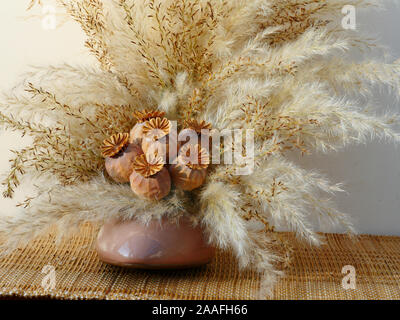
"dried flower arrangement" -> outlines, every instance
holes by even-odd
[[[10,171],[4,182],[4,197],[11,197],[23,176],[42,177],[37,196],[28,198],[16,216],[0,218],[0,232],[9,240],[0,248],[4,253],[44,232],[50,225],[59,225],[59,235],[67,235],[85,222],[101,223],[111,218],[138,219],[144,223],[167,216],[174,219],[186,214],[196,224],[204,225],[211,242],[220,248],[233,250],[241,267],[253,267],[263,275],[262,294],[269,292],[287,261],[290,248],[274,230],[274,226],[282,225],[297,233],[299,237],[317,245],[321,241],[309,221],[310,217],[345,226],[350,233],[354,232],[351,222],[321,192],[329,195],[341,191],[341,185],[333,185],[321,175],[303,170],[286,158],[288,150],[297,150],[302,153],[338,151],[350,143],[363,143],[370,135],[398,142],[400,137],[393,129],[397,116],[375,114],[367,103],[376,85],[389,85],[396,94],[400,93],[400,64],[370,60],[364,50],[376,46],[373,41],[356,33],[344,30],[340,26],[342,6],[353,3],[357,8],[381,5],[381,1],[367,0],[116,0],[56,0],[82,28],[87,37],[86,46],[99,62],[99,69],[68,66],[51,67],[31,73],[14,94],[5,96],[1,104],[0,122],[3,128],[19,131],[34,138],[32,145],[15,152]],[[253,129],[255,140],[255,169],[252,175],[236,176],[234,172],[240,164],[215,166],[209,163],[208,155],[200,148],[199,156],[203,162],[198,166],[179,161],[168,170],[155,154],[148,158],[156,141],[170,134],[169,118],[178,122],[183,130],[192,129],[201,135],[201,129]],[[348,54],[349,48],[358,48],[365,60],[354,62]],[[160,134],[147,141],[144,134],[155,127]],[[263,231],[252,228],[253,219],[266,225]],[[364,98],[365,104],[356,103],[358,98]],[[117,183],[107,178],[105,170]]]

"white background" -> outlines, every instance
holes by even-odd
[[[317,169],[325,173],[335,182],[345,182],[348,193],[337,196],[336,201],[340,209],[350,214],[356,220],[358,229],[362,233],[393,235],[400,235],[400,149],[392,145],[374,141],[365,146],[349,147],[343,152],[334,155],[305,157],[297,159],[303,167]],[[89,57],[83,45],[84,37],[78,26],[70,22],[55,30],[44,30],[39,19],[25,20],[27,14],[25,10],[29,0],[1,0],[0,5],[0,90],[9,90],[16,82],[21,74],[31,65],[44,66],[50,64],[59,64],[65,62],[72,64],[95,63],[93,58]],[[393,60],[400,58],[400,7],[392,5],[384,12],[374,12],[366,14],[358,12],[357,30],[366,30],[375,35],[387,46]],[[8,159],[12,156],[8,150],[21,144],[21,139],[16,134],[4,133],[0,135],[0,171],[4,172],[8,167]],[[380,95],[376,102],[383,109],[399,109],[399,103],[393,99]],[[9,213],[13,210],[14,202],[9,200],[0,199],[0,212]]]

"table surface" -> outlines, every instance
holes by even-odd
[[[249,299],[258,299],[260,276],[254,271],[239,271],[234,257],[228,252],[218,251],[216,257],[209,265],[194,269],[165,271],[154,271],[134,270],[111,266],[100,262],[92,245],[93,240],[96,235],[96,229],[86,225],[77,236],[56,245],[52,234],[35,240],[27,246],[0,260],[0,297],[79,299]],[[281,235],[290,242],[294,249],[291,265],[287,268],[285,277],[281,278],[275,287],[272,299],[400,299],[400,237],[392,237],[361,235],[358,241],[351,240],[347,236],[338,234],[325,234],[326,244],[320,247],[312,247],[306,244],[297,242],[292,234],[286,233]],[[353,266],[355,273],[355,289],[345,289],[342,284],[344,266]]]

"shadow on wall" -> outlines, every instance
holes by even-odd
[[[298,164],[307,169],[315,169],[325,173],[334,183],[343,182],[346,193],[338,194],[334,199],[340,210],[351,215],[355,221],[357,229],[361,233],[389,235],[400,235],[400,147],[393,148],[393,144],[386,144],[374,141],[366,146],[349,147],[341,153],[326,155],[301,156],[293,157]],[[335,230],[323,229],[322,231],[333,232],[340,232],[341,230]]]

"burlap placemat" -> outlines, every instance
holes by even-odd
[[[223,252],[218,252],[213,262],[207,266],[195,269],[176,271],[139,271],[110,266],[99,261],[95,252],[90,244],[96,235],[96,229],[86,226],[79,235],[63,243],[57,248],[51,235],[38,239],[26,247],[0,260],[0,293],[3,297],[12,295],[22,297],[50,297],[66,299],[257,299],[260,278],[256,273],[250,271],[240,273],[231,254]],[[344,235],[326,234],[326,245],[317,248],[296,242],[292,234],[284,234],[286,238],[293,243],[294,251],[292,265],[286,272],[286,277],[279,281],[274,291],[273,299],[400,299],[400,237],[360,236],[360,242],[353,242]],[[354,266],[356,273],[355,289],[343,289],[342,284],[342,268],[347,265]],[[51,275],[55,275],[54,282],[48,281]]]

